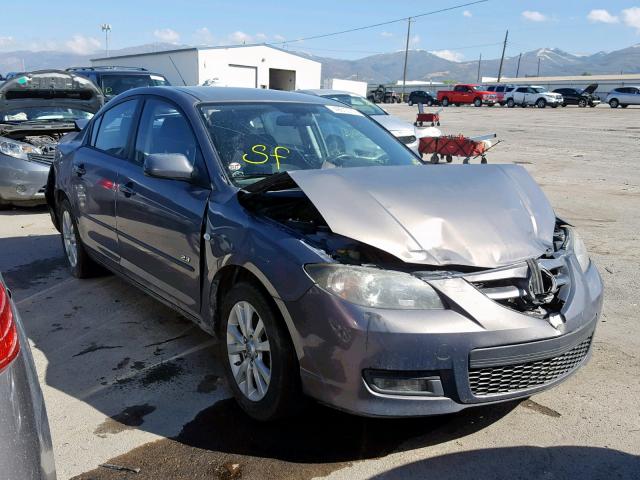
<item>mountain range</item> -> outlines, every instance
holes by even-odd
[[[600,52],[588,55],[575,55],[556,48],[542,48],[522,53],[518,76],[536,76],[540,64],[540,76],[634,73],[640,73],[640,43],[627,48],[610,52]],[[323,79],[332,78],[357,79],[371,83],[390,83],[402,78],[404,51],[399,51],[369,56],[355,60],[347,60],[321,57],[298,51],[299,55],[321,62]],[[426,50],[410,50],[408,54],[407,80],[420,80],[472,82],[477,80],[478,60],[457,62],[442,58]],[[13,52],[0,52],[0,72],[19,71],[23,69],[32,70],[88,65],[89,59],[98,56],[103,56],[103,51],[85,55],[55,51],[15,51]],[[112,55],[142,53],[187,47],[163,43],[155,43],[111,51]],[[482,59],[480,72],[481,76],[497,77],[500,59]],[[505,57],[502,76],[515,77],[517,68],[518,55]]]

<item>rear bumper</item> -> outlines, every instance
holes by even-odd
[[[20,353],[7,369],[0,373],[0,454],[0,463],[3,471],[8,473],[8,478],[38,480],[55,480],[56,476],[53,452],[47,416],[42,395],[27,338],[18,319]],[[18,318],[15,309],[14,314]]]
[[[0,154],[0,203],[21,204],[46,204],[45,191],[50,165],[23,160]]]
[[[595,267],[591,266],[585,275],[576,272],[575,287],[564,313],[566,320],[557,330],[544,320],[525,316],[495,304],[495,320],[486,321],[451,310],[425,312],[411,311],[369,310],[348,304],[314,287],[298,301],[286,305],[301,334],[303,355],[300,359],[303,386],[306,393],[324,403],[359,415],[392,417],[437,415],[455,412],[474,406],[524,398],[562,382],[589,360],[591,342],[602,307],[602,284]],[[393,375],[410,373],[418,377],[438,378],[439,387],[430,392],[410,395],[382,393],[365,380],[365,372],[372,371]],[[488,317],[493,317],[486,303],[480,307]]]

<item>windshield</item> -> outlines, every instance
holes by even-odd
[[[386,115],[385,111],[373,103],[362,97],[354,95],[344,94],[332,94],[322,96],[348,105],[364,114],[371,115]]]
[[[93,113],[77,109],[51,106],[53,107],[27,107],[10,110],[5,110],[0,113],[0,121],[9,121],[13,122],[28,121],[39,121],[54,120],[73,121],[77,119],[92,119]]]
[[[163,76],[151,74],[108,74],[102,76],[102,88],[105,95],[114,96],[131,89],[140,87],[159,86],[164,86],[169,85],[168,81]]]
[[[201,113],[224,167],[235,184],[241,186],[256,181],[269,175],[284,171],[344,167],[357,167],[399,165],[421,165],[419,159],[379,125],[354,109],[345,106],[287,103],[270,103],[205,104],[200,107]]]
[[[536,93],[546,93],[549,91],[546,88],[542,87],[532,87],[532,90]]]

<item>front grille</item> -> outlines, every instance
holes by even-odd
[[[469,382],[472,393],[477,397],[481,397],[496,394],[515,392],[547,384],[565,375],[580,365],[587,354],[591,343],[591,336],[565,353],[551,358],[524,363],[476,369],[469,369]]]
[[[27,156],[28,160],[40,163],[49,165],[54,161],[55,157],[55,151],[53,150],[46,153],[39,154],[35,153],[29,153]]]
[[[411,144],[415,142],[416,141],[416,137],[414,136],[398,136],[400,137],[396,137],[404,144]]]
[[[540,317],[544,317],[559,311],[566,296],[570,282],[566,262],[563,256],[563,252],[558,252],[557,256],[549,258],[543,258],[505,267],[465,275],[465,279],[488,297],[502,305],[517,311]]]

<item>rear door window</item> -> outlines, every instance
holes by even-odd
[[[109,154],[121,158],[126,158],[127,154],[127,147],[133,121],[138,103],[138,99],[132,99],[119,104],[110,109],[103,114],[95,139],[94,147],[97,149]]]

